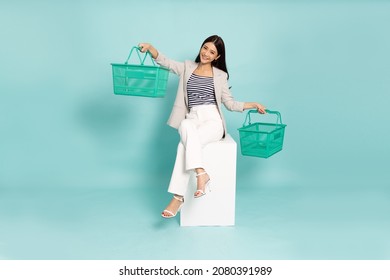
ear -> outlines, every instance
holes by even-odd
[[[215,61],[219,59],[220,55],[218,55],[215,59]]]

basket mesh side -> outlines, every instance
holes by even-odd
[[[255,123],[246,127],[239,129],[240,139],[241,153],[244,155],[262,157],[266,158],[279,151],[282,149],[284,134],[284,127],[280,125],[274,124]]]
[[[113,76],[114,90],[114,94],[129,95],[141,96],[156,97],[161,97],[165,95],[165,94],[169,72],[167,69],[163,69],[159,67],[148,67],[133,65],[112,65]]]

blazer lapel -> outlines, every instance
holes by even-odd
[[[221,99],[221,91],[222,93],[220,79],[221,74],[220,70],[214,67],[213,68],[213,77],[215,92],[217,103],[219,99],[220,101]]]

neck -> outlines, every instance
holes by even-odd
[[[198,64],[198,68],[203,69],[211,69],[212,67],[211,63],[205,63],[199,62]]]
[[[211,63],[203,64],[200,62],[199,61],[197,69],[200,71],[209,71],[213,68],[212,67]]]
[[[194,73],[198,75],[210,77],[214,76],[213,75],[213,71],[212,67],[210,63],[206,64],[199,63],[197,68],[195,69]]]

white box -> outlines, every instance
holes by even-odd
[[[188,191],[184,197],[185,202],[181,210],[180,221],[180,226],[233,226],[235,223],[235,205],[236,183],[236,167],[237,145],[228,133],[225,138],[217,142],[208,144],[203,150],[203,156],[205,168],[211,179],[211,192],[208,192],[203,196],[199,198],[194,198],[194,193],[196,190],[196,179],[195,175],[191,176],[188,187]]]

